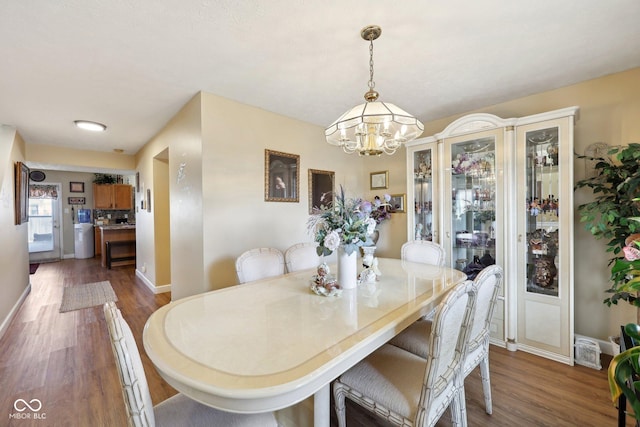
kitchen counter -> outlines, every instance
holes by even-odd
[[[135,256],[136,251],[135,244],[136,239],[135,224],[115,224],[111,225],[95,225],[99,228],[101,237],[101,265],[106,268],[106,242],[113,241],[130,241],[133,242],[129,245],[118,246],[111,249],[112,253],[112,258]],[[113,266],[126,265],[135,264],[135,260],[125,260],[112,263]]]

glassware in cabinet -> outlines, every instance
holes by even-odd
[[[419,240],[438,241],[437,224],[437,172],[436,159],[437,155],[435,142],[429,143],[419,140],[414,142],[413,146],[408,147],[407,156],[409,164],[407,182],[411,183],[408,187],[409,204],[413,204],[413,215],[409,215],[408,234],[408,240]]]

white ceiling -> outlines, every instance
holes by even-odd
[[[360,29],[370,23],[382,26],[382,36],[374,43],[375,83],[382,98],[427,121],[640,66],[640,0],[405,0],[392,1],[375,0],[25,0],[1,0],[0,5],[0,123],[15,126],[26,142],[107,151],[120,148],[133,155],[198,91],[206,91],[324,127],[353,105],[362,103],[368,80],[368,43],[359,38]],[[74,128],[74,119],[93,120],[108,124],[108,131],[99,135]]]

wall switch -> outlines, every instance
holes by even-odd
[[[107,218],[110,219],[111,219],[111,214],[107,214]]]
[[[128,219],[128,214],[124,214],[124,218],[127,219]]]
[[[64,213],[67,214],[70,212],[69,209],[70,208],[64,208]]]

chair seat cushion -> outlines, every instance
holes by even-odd
[[[429,340],[431,333],[432,322],[427,320],[418,320],[412,324],[391,340],[389,343],[419,356],[423,358],[427,357],[429,350]]]
[[[181,426],[190,427],[209,427],[213,426],[228,427],[277,427],[277,423],[272,413],[253,414],[237,414],[220,411],[197,402],[189,398],[182,394],[178,394],[154,406],[156,426],[161,427],[177,427]]]

